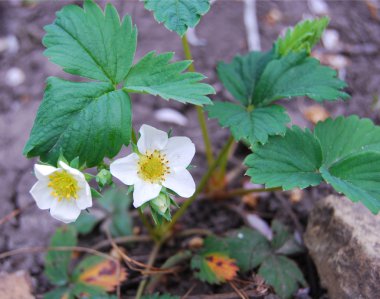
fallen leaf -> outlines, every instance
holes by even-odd
[[[199,237],[194,237],[189,241],[188,245],[190,249],[198,249],[202,247],[204,243],[204,242],[203,238]]]
[[[127,273],[125,268],[121,267],[119,263],[111,260],[107,260],[96,256],[92,256],[84,260],[78,267],[79,274],[78,281],[88,285],[100,287],[106,291],[110,292],[115,290],[116,286],[123,282],[127,277]]]
[[[205,257],[206,262],[208,266],[215,275],[217,279],[221,282],[229,281],[233,280],[236,276],[239,269],[236,264],[236,260],[229,258],[228,256],[217,253],[213,254],[210,254]]]

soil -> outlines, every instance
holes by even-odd
[[[44,34],[43,27],[53,21],[56,11],[66,4],[79,1],[29,1],[27,5],[20,0],[0,1],[0,37],[13,36],[18,40],[18,48],[13,51],[0,51],[0,131],[0,219],[17,209],[23,209],[19,215],[0,225],[0,252],[26,247],[46,246],[52,233],[60,224],[31,203],[32,199],[28,192],[35,180],[32,171],[34,161],[25,159],[22,155],[22,149],[28,137],[39,104],[42,99],[45,79],[50,75],[79,80],[66,74],[43,55],[44,46],[40,43]],[[325,107],[332,116],[355,114],[370,118],[379,123],[380,117],[374,101],[379,96],[380,76],[380,20],[368,8],[365,1],[327,1],[331,19],[330,28],[339,32],[342,48],[331,53],[318,46],[322,54],[342,54],[350,63],[345,69],[345,79],[349,86],[347,90],[352,96],[348,102],[327,103]],[[207,46],[192,46],[196,69],[208,77],[207,82],[213,85],[217,91],[213,99],[226,100],[232,98],[217,80],[215,69],[217,62],[221,60],[229,61],[237,53],[243,54],[248,51],[245,26],[243,22],[244,1],[217,0],[197,28],[198,37],[207,41]],[[193,164],[199,166],[192,171],[198,180],[205,169],[204,149],[194,107],[145,95],[133,95],[134,125],[138,129],[143,122],[164,129],[173,128],[176,135],[187,135],[197,144],[197,154]],[[130,13],[139,30],[136,60],[153,49],[159,52],[174,51],[176,60],[183,59],[180,39],[161,25],[157,25],[151,13],[145,10],[142,3],[135,0],[113,2],[121,14]],[[262,49],[269,49],[273,42],[286,26],[293,25],[305,16],[313,16],[307,1],[262,1],[257,1],[257,12]],[[243,225],[242,219],[231,206],[243,207],[243,211],[247,210],[238,198],[231,202],[201,201],[195,203],[180,223],[180,227],[191,227],[208,228],[219,234]],[[293,227],[305,228],[308,214],[317,199],[331,192],[327,186],[306,191],[300,202],[284,208],[281,200],[274,194],[261,196],[260,202],[255,211],[269,222],[274,218],[279,218]],[[26,269],[34,279],[35,293],[41,294],[52,288],[43,276],[43,254],[23,254],[0,261],[0,271],[12,272]],[[191,295],[234,292],[229,286],[212,287],[199,283],[187,269],[179,276],[171,276],[157,290],[183,295],[195,285]],[[311,260],[305,252],[296,258],[308,281],[311,295],[297,298],[327,298],[321,286]],[[313,126],[303,115],[304,109],[314,103],[301,98],[284,103],[291,115],[293,123],[302,126]],[[182,113],[188,120],[186,127],[159,122],[153,115],[155,110],[168,106]],[[215,121],[208,121],[214,149],[219,149],[228,136],[228,130],[220,129]],[[187,245],[188,240],[180,239],[165,246],[158,257],[158,264],[173,252]],[[5,78],[9,69],[20,68],[26,79],[17,86],[11,86]],[[129,249],[129,254],[144,260],[150,252],[150,245],[143,243]],[[123,294],[133,295],[140,280],[135,273],[131,273],[130,278],[123,290]],[[268,22],[268,14],[274,10],[280,11],[282,18],[274,23]],[[229,168],[236,167],[246,150],[240,147]],[[90,246],[105,237],[95,234],[81,241]],[[243,180],[241,175],[235,183],[240,186]]]

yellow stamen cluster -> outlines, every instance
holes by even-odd
[[[51,195],[55,197],[60,201],[63,199],[69,200],[78,198],[78,194],[79,188],[77,180],[69,173],[64,170],[62,171],[57,171],[49,176],[49,181],[48,185],[52,190]]]
[[[146,151],[145,155],[140,156],[138,164],[138,174],[140,178],[151,183],[161,183],[165,180],[165,176],[170,173],[170,169],[168,166],[168,162],[166,155],[157,150],[151,152]]]

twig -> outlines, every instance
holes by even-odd
[[[150,236],[146,235],[134,235],[132,236],[127,236],[115,238],[113,240],[116,244],[120,244],[138,242],[151,242],[152,240]],[[110,240],[104,240],[91,247],[97,250],[108,246],[112,246]]]
[[[166,261],[161,267],[161,269],[166,269],[171,268],[191,258],[192,254],[190,251],[183,251],[185,252],[180,252],[173,256],[169,257]],[[147,286],[148,293],[152,293],[159,282],[163,274],[157,274],[152,277],[151,280]]]
[[[216,194],[210,194],[206,197],[213,198],[211,197],[216,197],[219,199],[225,199],[239,196],[243,196],[251,193],[270,192],[275,191],[279,191],[283,189],[280,187],[274,187],[272,188],[255,188],[249,189],[241,188],[228,191],[224,193]]]
[[[34,202],[31,202],[26,205],[22,207],[16,209],[11,212],[0,219],[0,226],[9,221],[17,216],[25,210],[34,205]]]
[[[185,237],[193,235],[204,235],[208,236],[213,234],[213,232],[211,230],[199,228],[192,228],[194,229],[190,229],[184,230],[180,232],[175,236],[180,237]]]
[[[163,242],[157,242],[153,248],[149,257],[148,261],[148,265],[149,267],[153,267],[154,262],[161,247],[162,243]],[[136,297],[135,299],[139,299],[141,298],[143,294],[148,281],[148,276],[145,276],[141,282],[140,283],[137,290]]]
[[[234,290],[240,297],[242,299],[249,299],[246,294],[237,288],[235,284],[231,281],[229,283],[230,285]]]
[[[84,252],[102,257],[110,260],[117,261],[119,261],[117,259],[107,254],[101,252],[94,249],[90,248],[75,246],[58,246],[56,247],[28,247],[20,248],[8,251],[0,254],[0,260],[16,255],[20,254],[31,253],[36,253],[48,251],[73,251]]]
[[[190,288],[185,294],[185,295],[182,296],[181,299],[185,299],[188,298],[188,297],[194,289],[196,286],[195,282]]]

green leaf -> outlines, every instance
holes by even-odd
[[[273,51],[268,52],[251,52],[243,56],[238,55],[234,57],[231,63],[219,62],[217,68],[218,76],[220,80],[229,92],[239,101],[246,106],[251,105],[253,92],[257,82],[264,69],[268,63],[273,57]]]
[[[83,235],[90,233],[98,223],[100,220],[100,219],[92,214],[88,213],[81,213],[77,220],[71,225],[75,226],[76,229],[79,234],[85,234]]]
[[[131,196],[127,194],[125,190],[121,188],[110,188],[104,193],[102,198],[99,202],[106,210],[110,212],[110,216],[111,220],[109,229],[113,237],[132,235],[132,228],[133,224],[131,215],[130,215],[128,210],[130,206],[132,201]]]
[[[306,20],[297,24],[294,28],[288,29],[284,37],[278,39],[275,45],[276,50],[277,54],[282,56],[286,55],[291,52],[301,52],[306,51],[309,55],[314,45],[318,43],[324,31],[329,23],[329,17],[323,17],[319,19],[310,20]]]
[[[268,241],[263,235],[256,231],[249,228],[242,228],[234,233],[231,237],[226,238],[226,242],[229,250],[230,257],[236,259],[238,266],[242,272],[246,272],[260,265],[265,258],[270,252],[271,249]]]
[[[253,182],[260,184],[266,184],[267,187],[276,187],[280,186],[285,190],[289,190],[296,187],[303,188],[310,186],[315,186],[321,183],[322,178],[318,170],[322,162],[322,152],[318,141],[307,128],[305,131],[295,126],[291,129],[288,129],[284,137],[279,136],[271,137],[266,145],[254,149],[254,153],[250,155],[246,158],[245,163],[249,168],[247,174],[251,177]]]
[[[43,295],[43,299],[74,299],[72,295],[70,293],[70,289],[67,287],[60,287],[48,292]],[[64,297],[65,296],[67,297]]]
[[[291,120],[282,106],[274,105],[253,109],[252,111],[240,105],[226,102],[214,102],[214,105],[206,106],[210,118],[217,118],[221,127],[228,127],[236,140],[240,140],[245,139],[252,145],[258,142],[263,144],[267,142],[269,135],[284,135],[286,131],[286,124]]]
[[[271,246],[277,254],[289,255],[299,253],[303,251],[303,249],[300,244],[295,240],[294,236],[286,226],[277,220],[276,219],[272,221],[271,227],[273,234],[273,238],[271,242]]]
[[[132,223],[132,218],[126,210],[122,210],[124,211],[117,212],[112,215],[110,227],[110,231],[112,236],[115,237],[127,236],[132,235],[132,228],[133,230]]]
[[[143,57],[138,63],[133,66],[128,75],[125,82],[124,88],[129,92],[147,93],[161,97],[166,100],[173,99],[183,103],[191,103],[196,105],[211,104],[211,100],[206,95],[215,93],[214,89],[209,85],[204,83],[197,82],[206,78],[201,74],[193,72],[189,72],[183,73],[191,63],[191,61],[170,62],[174,54],[170,52],[162,54],[157,54],[153,51]]]
[[[210,8],[209,0],[144,0],[145,6],[147,10],[153,11],[155,19],[159,23],[164,23],[165,27],[171,31],[175,31],[178,35],[183,36],[189,27],[193,28],[197,25],[200,20],[201,16],[207,13]]]
[[[321,169],[322,177],[336,189],[339,192],[343,193],[354,202],[362,202],[372,213],[377,214],[380,210],[380,152],[360,152],[362,153],[353,154],[335,163],[328,169],[322,165]]]
[[[131,137],[131,105],[129,95],[122,90],[115,90],[109,83],[76,83],[52,77],[48,79],[43,101],[37,113],[36,120],[29,139],[24,149],[24,154],[30,157],[40,156],[41,160],[55,165],[61,151],[68,160],[79,157],[81,164],[86,163],[87,167],[95,166],[106,157],[112,158],[119,152],[123,144],[128,145]]]
[[[277,295],[284,299],[291,298],[294,293],[298,290],[298,284],[305,286],[307,285],[302,273],[295,262],[283,256],[273,255],[269,255],[264,261],[260,267],[258,273],[261,277],[262,276],[267,283],[273,286]]]
[[[98,296],[105,296],[107,295],[106,291],[99,287],[82,283],[75,283],[71,292],[72,295],[76,298],[81,298],[86,299],[84,298],[92,299],[96,298]],[[87,296],[83,296],[83,294],[87,294]]]
[[[69,280],[68,271],[69,264],[71,259],[72,251],[57,251],[51,250],[47,252],[45,259],[45,274],[51,283],[57,285],[61,286],[66,284]],[[69,247],[76,246],[77,242],[77,232],[73,226],[63,226],[65,227],[58,228],[52,237],[50,241],[50,247]]]
[[[97,80],[109,82],[116,84],[124,80],[132,64],[136,48],[137,34],[136,28],[132,24],[131,19],[128,15],[120,22],[119,16],[115,8],[110,4],[106,5],[104,13],[97,4],[91,0],[86,0],[82,10],[79,6],[73,5],[66,5],[62,10],[57,13],[57,17],[54,23],[45,27],[47,33],[42,41],[47,48],[45,55],[49,57],[51,61],[63,67],[66,72],[77,75]]]
[[[266,67],[259,80],[254,91],[253,100],[254,105],[262,106],[277,100],[284,98],[289,98],[299,96],[306,96],[317,101],[330,100],[345,99],[349,96],[344,92],[340,90],[346,86],[346,83],[340,80],[336,76],[336,71],[328,67],[320,65],[319,61],[312,57],[308,57],[304,51],[300,53],[291,53],[278,59],[270,61]]]
[[[249,169],[246,173],[252,177],[253,182],[264,184],[268,187],[281,186],[286,190],[296,187],[303,188],[319,184],[323,179],[334,187],[337,191],[343,193],[354,202],[361,201],[372,213],[378,213],[380,209],[380,194],[378,187],[380,180],[380,127],[376,126],[368,119],[360,119],[355,116],[346,118],[340,117],[334,120],[331,119],[318,123],[313,134],[308,130],[303,131],[296,127],[289,129],[284,137],[271,137],[268,143],[261,147],[257,146],[253,154],[247,157],[246,162]]]
[[[314,133],[318,139],[323,152],[323,165],[328,167],[342,158],[354,153],[358,153],[364,151],[376,151],[380,152],[380,127],[374,125],[370,119],[361,119],[356,116],[351,116],[349,117],[339,117],[335,119],[327,119],[326,121],[318,123],[315,128]]]

